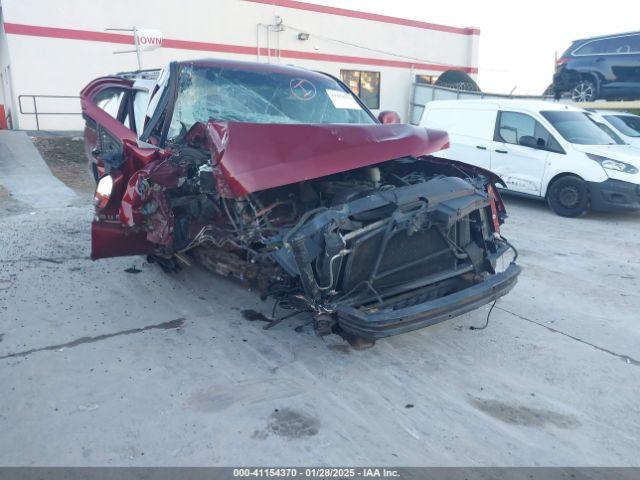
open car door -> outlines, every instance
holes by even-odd
[[[86,123],[85,130],[85,148],[97,186],[95,199],[96,207],[96,214],[92,223],[92,236],[91,259],[120,256],[147,254],[152,252],[153,244],[147,240],[145,232],[126,227],[120,219],[119,207],[127,185],[126,179],[156,157],[158,148],[148,145],[139,146],[133,114],[133,100],[135,93],[132,80],[121,77],[105,77],[94,80],[81,91],[82,113]]]

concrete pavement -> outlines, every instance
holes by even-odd
[[[640,448],[640,353],[639,215],[593,215],[579,219],[563,219],[536,202],[506,199],[510,215],[504,234],[518,247],[524,271],[514,291],[498,303],[486,330],[474,331],[467,327],[484,323],[487,307],[421,331],[379,341],[373,349],[357,353],[338,337],[319,339],[309,325],[294,331],[305,319],[290,319],[271,330],[243,318],[242,309],[269,311],[270,306],[237,284],[194,267],[172,276],[138,257],[89,261],[91,207],[87,198],[84,205],[39,208],[33,203],[0,218],[0,465],[418,465],[553,465],[610,466],[637,465]],[[133,265],[140,273],[126,272]]]
[[[56,206],[65,206],[77,198],[74,192],[52,174],[27,134],[21,131],[0,130],[0,185],[6,189],[16,201],[38,208],[50,208]]]

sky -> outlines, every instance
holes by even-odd
[[[599,35],[640,30],[640,5],[637,1],[609,0],[598,2],[591,0],[539,0],[535,1],[513,0],[462,0],[444,1],[422,0],[307,0],[307,2],[461,27],[480,27],[479,62],[478,82],[483,92],[506,93],[540,95],[552,81],[555,53],[562,54],[573,40]],[[423,57],[429,60],[429,52],[425,51]]]

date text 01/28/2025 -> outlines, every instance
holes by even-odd
[[[277,477],[294,478],[296,477],[305,478],[391,478],[399,476],[398,470],[382,468],[293,468],[242,468],[233,470],[233,477]]]

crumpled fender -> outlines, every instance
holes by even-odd
[[[473,165],[459,161],[441,158],[436,156],[432,156],[424,159],[434,164],[447,165],[452,166],[471,176],[481,175],[488,179],[494,186],[500,185],[504,188],[508,187],[501,177],[492,171]],[[497,188],[493,188],[490,193],[492,194],[494,199],[498,217],[500,219],[500,223],[503,223],[507,216],[505,206]]]
[[[169,247],[173,242],[173,230],[175,221],[168,198],[165,194],[166,189],[176,188],[179,184],[180,180],[185,174],[182,168],[173,164],[167,159],[159,159],[149,163],[143,168],[135,172],[128,181],[121,203],[119,211],[119,217],[122,224],[128,227],[142,226],[143,221],[147,232],[147,241]]]

